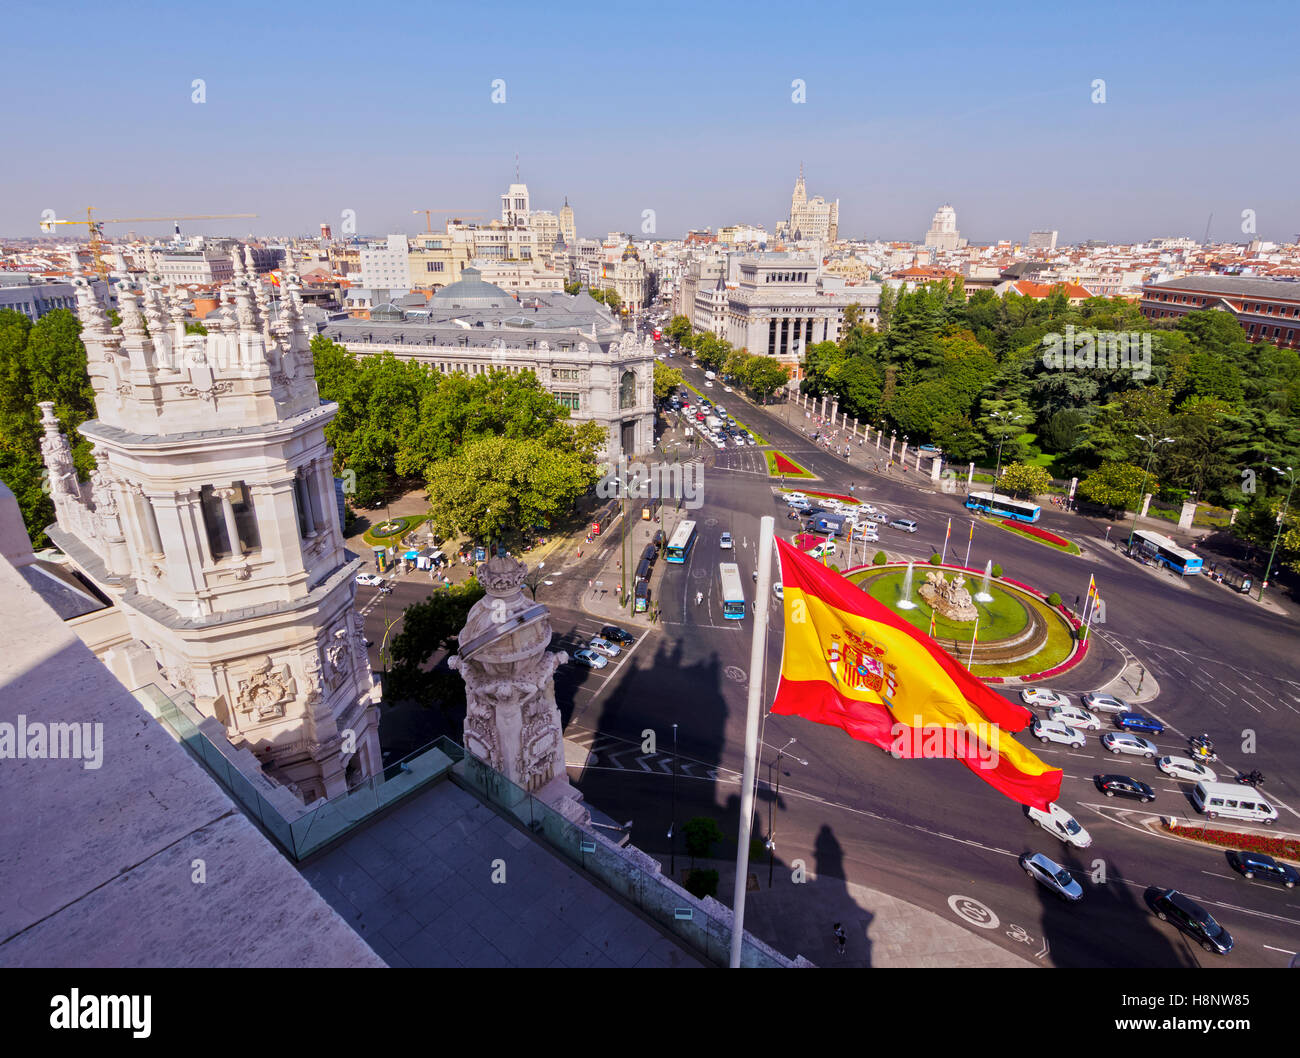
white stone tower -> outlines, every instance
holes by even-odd
[[[253,750],[269,774],[308,801],[337,795],[382,768],[378,737],[378,698],[354,601],[358,557],[344,549],[329,448],[323,431],[338,409],[319,400],[292,256],[286,262],[283,293],[274,319],[271,298],[255,276],[247,247],[245,268],[235,252],[235,278],[223,291],[224,317],[207,335],[186,335],[180,301],[151,276],[141,291],[120,293],[121,326],[112,328],[86,277],[74,279],[98,416],[79,428],[94,447],[98,467],[88,487],[78,483],[51,405],[44,404],[44,450],[58,519],[50,537],[114,602],[125,629],[100,652],[105,662],[132,690],[158,676],[191,693],[200,712],[220,720],[233,744]]]

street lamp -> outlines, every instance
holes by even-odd
[[[673,723],[673,769],[671,818],[670,827],[667,835],[670,841],[670,875],[676,882],[675,861],[675,840],[674,836],[675,828],[676,795],[677,783],[677,723]]]
[[[1145,484],[1156,447],[1161,444],[1172,443],[1175,439],[1168,437],[1157,440],[1153,434],[1145,436],[1137,434],[1133,435],[1149,445],[1149,455],[1144,471],[1144,476],[1137,500],[1133,522],[1127,544],[1129,552],[1131,552],[1133,539],[1142,502],[1145,491]]]
[[[1001,452],[1007,434],[1003,427],[998,427],[999,438],[993,488],[994,495],[996,495],[1000,471]],[[1019,417],[1006,413],[992,412],[989,418],[1000,420],[1006,420],[1006,425],[1013,425],[1021,421]]]
[[[776,780],[774,797],[769,809],[769,836],[766,844],[769,852],[769,889],[773,884],[774,856],[775,845],[774,832],[774,815],[779,799],[779,793],[781,773],[781,762],[786,750],[798,740],[791,738],[786,744],[778,749],[775,763],[776,769]],[[808,761],[789,753],[792,758],[804,766],[808,766]]]
[[[1273,470],[1280,475],[1289,476],[1290,482],[1285,500],[1278,518],[1278,526],[1269,559],[1259,591],[1258,599],[1262,600],[1263,590],[1267,585],[1280,537],[1284,527],[1286,514],[1289,507],[1289,502],[1297,479],[1294,470],[1289,466],[1284,470],[1273,465]]]

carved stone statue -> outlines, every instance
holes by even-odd
[[[296,684],[286,664],[276,671],[269,656],[265,656],[245,680],[240,682],[236,706],[237,710],[256,722],[263,722],[284,716],[288,702],[292,701],[297,695]]]
[[[476,575],[488,594],[472,607],[458,640],[462,653],[449,662],[465,681],[468,706],[464,729],[465,748],[526,790],[534,793],[565,774],[563,740],[553,682],[554,670],[568,655],[548,651],[551,631],[547,612],[522,593],[527,567],[513,558],[496,555],[478,566]]]
[[[951,582],[946,579],[942,571],[934,570],[926,573],[926,582],[919,590],[921,595],[939,615],[954,621],[975,621],[979,615],[968,590],[965,586],[965,579],[959,571]]]

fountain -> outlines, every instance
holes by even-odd
[[[975,596],[976,601],[987,603],[992,601],[992,596],[989,591],[989,586],[991,575],[992,562],[991,559],[986,562],[986,567],[982,579],[980,590]]]
[[[911,600],[913,581],[913,562],[909,560],[902,587],[901,593],[901,597],[897,604],[897,608],[901,610],[908,610],[916,607],[916,603]]]

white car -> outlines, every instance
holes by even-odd
[[[1161,772],[1175,779],[1182,779],[1194,782],[1217,782],[1217,774],[1209,768],[1188,758],[1173,756],[1165,756],[1157,760],[1156,765]]]
[[[1073,705],[1066,705],[1052,707],[1048,713],[1049,720],[1058,721],[1083,730],[1100,730],[1102,725],[1099,717],[1089,711]]]
[[[1153,759],[1159,752],[1156,746],[1146,739],[1126,731],[1107,732],[1101,739],[1104,748],[1115,754],[1124,754],[1142,756],[1148,759]]]
[[[807,503],[807,496],[801,492],[796,491],[783,494],[786,502],[790,504],[799,503]]]
[[[611,658],[618,657],[621,653],[621,648],[617,645],[599,636],[595,636],[590,639],[587,645],[589,649],[597,652]]]
[[[825,541],[816,545],[806,553],[808,557],[815,559],[821,559],[823,555],[832,556],[836,555],[836,544],[832,541]]]
[[[1067,696],[1059,692],[1043,688],[1025,688],[1020,693],[1021,701],[1029,705],[1039,705],[1053,707],[1068,707],[1071,703]]]
[[[707,380],[703,383],[705,388],[712,388],[714,382]]]
[[[730,386],[724,386],[724,392],[730,393],[734,392]]]
[[[783,582],[775,582],[773,586],[773,594],[779,599],[783,601],[784,597],[783,588]]]
[[[384,582],[383,578],[375,574],[367,573],[358,573],[355,578],[356,583],[363,585],[379,587],[383,586]]]
[[[1049,833],[1070,845],[1080,849],[1089,847],[1092,842],[1091,837],[1072,815],[1054,803],[1049,805],[1046,812],[1030,806],[1025,810],[1029,818]]]
[[[731,532],[722,532],[719,545],[721,549],[734,549],[734,544]]]
[[[1060,897],[1070,902],[1076,902],[1083,897],[1082,887],[1067,870],[1042,853],[1025,853],[1019,859],[1020,864],[1029,876]]]
[[[1043,743],[1054,742],[1080,748],[1085,745],[1086,739],[1083,733],[1063,723],[1035,718],[1030,726],[1031,734]]]

